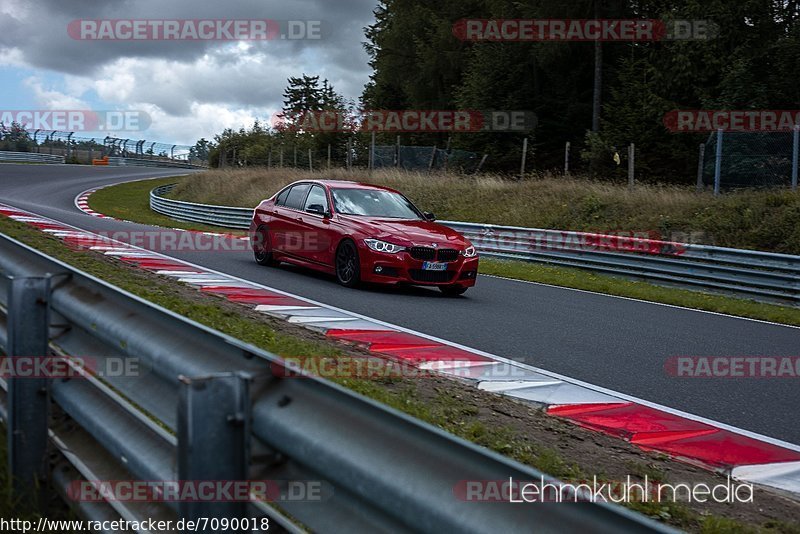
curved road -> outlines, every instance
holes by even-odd
[[[663,363],[672,356],[800,356],[800,329],[528,283],[485,277],[462,299],[443,298],[437,290],[413,288],[382,290],[349,290],[338,286],[332,279],[291,268],[270,269],[257,266],[247,252],[166,253],[210,268],[395,324],[469,346],[687,412],[800,445],[800,379],[683,379],[667,376]],[[0,201],[91,231],[145,230],[149,227],[87,216],[73,206],[74,197],[86,189],[139,178],[169,176],[182,173],[173,169],[111,168],[77,166],[0,165]]]

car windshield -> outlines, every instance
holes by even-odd
[[[408,199],[397,193],[382,190],[360,189],[331,189],[336,211],[341,214],[348,215],[405,219],[422,219],[421,215]]]

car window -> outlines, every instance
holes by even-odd
[[[310,188],[310,184],[301,184],[292,187],[287,197],[285,204],[286,208],[301,209],[302,210],[305,198]]]
[[[314,205],[318,205],[322,206],[324,211],[328,211],[328,203],[324,188],[320,186],[314,185],[311,189],[305,203],[304,210],[308,210],[310,206]]]
[[[287,188],[278,194],[278,195],[275,201],[275,205],[280,206],[286,205],[285,204],[286,200],[291,189],[292,188]]]
[[[340,214],[405,219],[422,219],[421,215],[409,200],[400,194],[389,191],[365,189],[351,189],[331,189],[336,211]]]

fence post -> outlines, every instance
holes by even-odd
[[[376,137],[376,132],[372,130],[371,137],[370,145],[369,160],[369,169],[370,175],[375,167],[375,159]]]
[[[569,176],[570,172],[570,154],[571,144],[568,140],[568,142],[566,142],[565,151],[565,157],[564,174],[565,176]]]
[[[312,172],[313,172],[312,150],[311,148],[310,148],[308,149],[309,167],[309,171]]]
[[[294,146],[293,144],[294,162],[294,168],[297,168],[298,164],[297,152],[297,148],[296,143]]]
[[[451,145],[452,137],[448,136],[447,142],[444,155],[444,173],[447,174],[449,169],[449,157],[451,149]]]
[[[717,132],[717,140],[715,164],[714,193],[715,196],[719,196],[721,187],[721,170],[723,150],[723,130],[719,129]]]
[[[400,159],[401,141],[401,137],[398,135],[396,139],[395,158],[395,167],[398,168],[400,167]]]
[[[528,138],[526,137],[523,141],[523,145],[521,162],[521,166],[520,179],[524,179],[526,171],[526,167],[528,147]]]
[[[352,138],[348,138],[347,142],[347,146],[346,163],[347,171],[350,172],[352,171]]]
[[[706,144],[701,142],[699,150],[698,168],[697,175],[696,190],[698,193],[703,191],[704,187],[703,177],[704,173],[705,155]]]
[[[331,162],[332,150],[331,145],[329,142],[327,149],[328,147],[327,156],[327,169],[329,173],[331,169]]]
[[[432,151],[432,155],[429,164],[429,169],[428,167],[429,172],[432,172],[433,167],[435,163],[437,151],[438,150],[436,145],[435,144]]]
[[[628,186],[631,191],[635,187],[635,144],[631,143],[628,148]]]
[[[800,163],[800,126],[795,126],[793,136],[792,181],[791,188],[792,186],[792,191],[797,191],[798,185],[798,174]]]
[[[485,153],[482,158],[477,167],[475,171],[476,176],[481,170],[489,155]]]
[[[14,493],[21,501],[44,507],[46,503],[45,492],[48,473],[48,461],[47,456],[49,400],[48,381],[46,377],[11,377],[7,378],[7,434],[8,466]],[[10,358],[19,357],[40,359],[48,357],[49,302],[50,276],[40,277],[12,277],[10,281],[7,321],[8,340],[7,353]]]
[[[180,377],[177,429],[178,445],[178,479],[183,483],[206,481],[248,481],[250,422],[249,382],[246,376],[229,373],[200,378]],[[247,518],[247,502],[239,500],[224,502],[183,501],[179,505],[179,515],[188,520],[196,520],[202,517]]]

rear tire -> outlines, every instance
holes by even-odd
[[[271,244],[269,238],[269,233],[266,226],[259,226],[254,236],[255,242],[253,243],[254,259],[259,265],[266,266],[276,266],[279,262],[274,259]]]
[[[344,287],[353,288],[358,286],[361,280],[360,263],[356,244],[349,240],[341,242],[337,250],[335,260],[335,269],[338,282]]]
[[[439,288],[442,293],[446,296],[450,297],[454,297],[462,295],[466,292],[468,288],[463,286],[457,285],[451,285],[447,286],[440,286]]]

